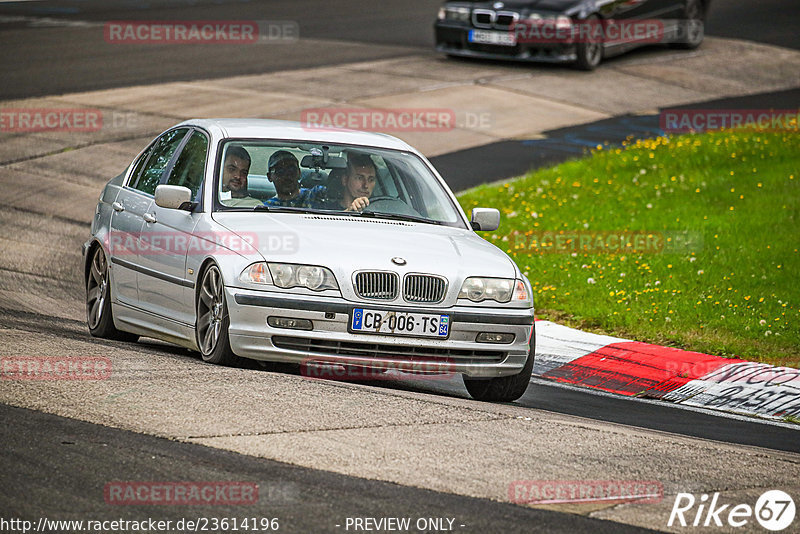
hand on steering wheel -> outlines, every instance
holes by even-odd
[[[360,197],[355,199],[354,199],[352,203],[347,207],[345,211],[361,211],[369,205],[370,201],[369,197]]]

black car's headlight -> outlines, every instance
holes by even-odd
[[[470,22],[470,8],[466,7],[443,7],[439,9],[438,18],[440,20],[446,20],[460,22]]]
[[[538,13],[531,13],[526,19],[529,24],[538,24],[556,28],[562,30],[571,28],[572,21],[569,16],[562,15],[542,14]]]
[[[470,277],[465,280],[459,293],[458,298],[465,298],[475,302],[480,302],[486,300],[493,300],[500,303],[507,303],[513,301],[520,304],[530,302],[531,298],[525,285],[521,280],[494,278]]]
[[[260,262],[249,266],[240,274],[240,281],[259,284],[268,284],[272,282],[275,286],[287,289],[295,287],[303,287],[315,291],[320,291],[328,289],[339,289],[334,274],[328,269],[321,266]]]

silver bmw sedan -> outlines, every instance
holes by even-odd
[[[496,230],[501,216],[495,208],[474,208],[468,220],[447,185],[424,156],[401,140],[382,134],[308,127],[299,123],[265,120],[188,120],[162,133],[102,190],[93,219],[91,237],[83,246],[87,321],[92,336],[135,341],[140,335],[171,342],[200,352],[206,362],[233,366],[239,358],[302,364],[313,362],[353,368],[423,374],[459,373],[473,398],[490,401],[511,401],[523,396],[529,383],[534,357],[534,314],[531,286],[516,264],[503,252],[475,233]]]

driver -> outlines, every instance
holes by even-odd
[[[361,211],[369,205],[369,199],[376,185],[377,168],[368,154],[348,153],[347,172],[341,179],[343,188],[342,197],[340,203],[341,208],[347,211]]]

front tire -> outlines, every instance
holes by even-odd
[[[475,400],[493,402],[511,402],[520,398],[526,391],[530,383],[535,357],[535,335],[532,333],[528,357],[522,370],[519,374],[488,379],[471,379],[463,375],[463,381],[467,390]]]
[[[589,71],[595,70],[601,62],[603,58],[603,40],[590,38],[585,39],[579,38],[580,42],[576,43],[576,56],[575,67],[580,70]],[[602,21],[595,15],[591,15],[579,23],[590,27],[602,25]]]
[[[124,341],[136,342],[140,336],[134,334],[118,330],[114,324],[111,303],[110,279],[108,265],[105,254],[101,246],[97,246],[93,251],[86,282],[86,304],[87,324],[90,334],[95,337]]]
[[[695,49],[703,42],[704,38],[705,12],[700,0],[686,0],[683,16],[681,22],[685,24],[685,30],[681,33],[685,33],[685,37],[680,41],[671,44],[674,48],[687,49]]]
[[[223,282],[221,273],[217,265],[211,265],[203,273],[197,297],[196,308],[196,340],[203,360],[208,363],[231,366],[237,363],[238,358],[231,350],[228,331],[230,323],[230,319],[225,299]]]

